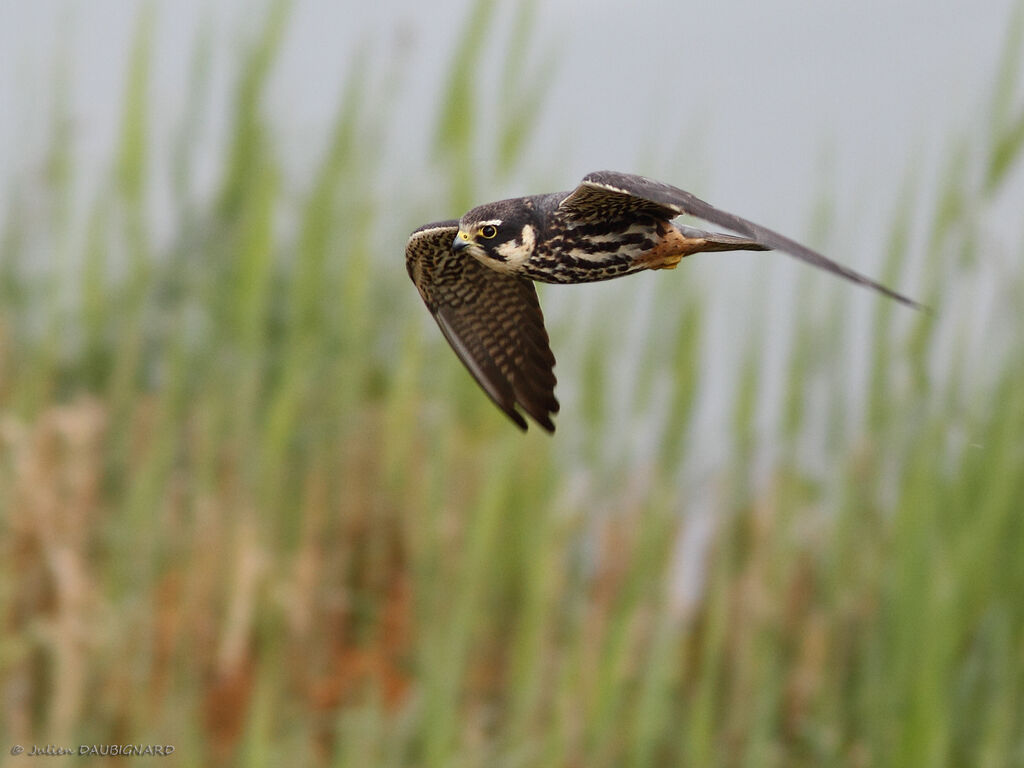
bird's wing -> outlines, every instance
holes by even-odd
[[[642,176],[608,171],[599,171],[587,175],[578,187],[561,200],[560,207],[571,212],[582,220],[591,220],[635,214],[647,214],[671,219],[680,215],[691,215],[741,234],[768,248],[781,250],[801,260],[838,275],[850,281],[869,287],[908,306],[922,308],[917,302],[855,271],[841,265],[813,250],[772,230],[735,215],[719,209],[683,190]]]
[[[554,394],[556,379],[552,369],[555,363],[534,285],[527,279],[500,273],[485,266],[468,254],[454,255],[450,248],[459,228],[456,220],[425,225],[411,234],[406,249],[407,269],[423,300],[456,354],[491,399],[523,430],[528,427],[516,404],[548,431],[555,431],[551,416],[560,409]]]

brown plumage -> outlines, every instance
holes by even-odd
[[[560,408],[555,395],[554,361],[533,282],[576,283],[609,279],[645,269],[673,268],[688,254],[704,251],[777,249],[915,308],[914,301],[776,232],[719,209],[678,188],[640,176],[604,171],[587,175],[575,190],[500,201],[473,208],[461,219],[425,225],[412,232],[406,248],[407,269],[422,298],[453,349],[491,399],[523,430],[528,426],[518,406],[548,431],[555,431],[551,418]],[[736,232],[741,236],[710,232],[671,223],[679,215],[692,215]]]
[[[535,288],[531,281],[516,276],[497,273],[466,254],[453,253],[451,245],[458,231],[458,221],[448,221],[421,227],[411,235],[407,248],[407,268],[426,305],[453,349],[491,399],[522,429],[527,429],[527,422],[515,408],[516,403],[549,432],[555,430],[550,415],[558,411],[559,405],[553,393],[556,381],[553,371],[554,361]]]

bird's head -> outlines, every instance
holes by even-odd
[[[513,271],[528,260],[534,251],[537,238],[537,227],[532,207],[520,201],[504,201],[476,207],[465,214],[459,222],[459,230],[452,245],[454,252],[465,252],[491,267],[503,271]]]

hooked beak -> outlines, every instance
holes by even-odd
[[[469,234],[460,230],[454,240],[451,248],[453,253],[457,254],[466,249],[470,243]]]

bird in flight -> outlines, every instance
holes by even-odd
[[[685,256],[702,251],[779,250],[917,309],[918,303],[774,231],[717,208],[681,189],[641,176],[601,170],[587,175],[573,191],[510,199],[478,206],[460,218],[423,225],[411,234],[406,249],[406,267],[425,304],[461,361],[496,405],[524,431],[528,426],[521,409],[547,431],[554,432],[553,415],[560,409],[555,394],[554,361],[534,283],[580,283],[610,279],[646,269],[674,269]],[[737,233],[731,236],[672,223],[681,215],[690,215]]]

